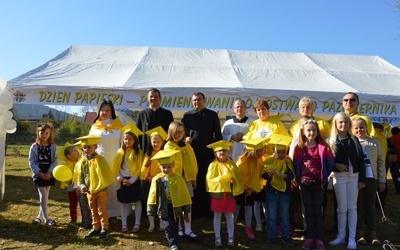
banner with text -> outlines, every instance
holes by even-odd
[[[122,109],[126,108],[131,109],[142,109],[147,107],[147,90],[117,90],[89,89],[60,87],[42,88],[14,88],[9,89],[13,96],[15,103],[28,104],[61,105],[98,106],[104,99],[112,101],[116,108]],[[270,106],[271,112],[278,113],[298,113],[298,101],[304,96],[295,96],[285,99],[281,99],[277,96],[242,95],[241,93],[226,93],[215,91],[203,91],[206,96],[206,106],[211,109],[217,111],[232,111],[234,102],[236,99],[240,98],[244,100],[248,108],[252,108],[253,104],[257,98],[262,98],[266,99]],[[188,110],[192,108],[191,99],[194,90],[166,91],[162,90],[162,101],[161,106],[173,110]],[[399,117],[398,111],[400,103],[395,103],[361,102],[358,111],[372,117]],[[315,99],[315,114],[334,114],[342,111],[341,99],[337,100],[327,96],[326,99],[316,98],[309,96],[310,98]]]

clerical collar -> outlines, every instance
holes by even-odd
[[[160,106],[156,108],[155,109],[150,107],[148,108],[151,110],[155,112],[156,111],[160,108]]]
[[[234,123],[245,123],[247,121],[248,117],[246,116],[241,119],[238,119],[236,116],[234,117],[233,118]]]

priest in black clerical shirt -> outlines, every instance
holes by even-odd
[[[168,131],[168,128],[171,122],[173,122],[173,116],[171,111],[160,107],[161,99],[161,95],[159,89],[151,88],[148,93],[148,97],[149,107],[139,112],[137,117],[136,124],[139,129],[143,132],[145,132],[154,128],[160,126],[166,131]],[[149,139],[147,135],[143,135],[139,137],[139,145],[145,154],[148,149],[150,143]]]
[[[206,191],[205,178],[209,164],[215,159],[213,150],[206,147],[207,145],[217,141],[222,140],[221,128],[219,118],[217,113],[209,109],[205,108],[205,98],[204,94],[200,92],[195,92],[192,97],[192,102],[194,109],[185,113],[184,114],[182,120],[186,130],[186,142],[190,143],[194,150],[198,165],[197,186],[194,192],[192,211],[193,217],[211,217],[212,215],[210,208],[210,196]]]

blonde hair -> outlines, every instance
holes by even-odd
[[[167,131],[168,137],[167,135],[166,141],[174,141],[173,137],[178,130],[178,128],[182,127],[185,132],[185,128],[183,124],[184,123],[182,123],[178,121],[174,121],[172,122],[171,122],[168,128],[168,133]],[[184,135],[181,141],[183,141],[185,140],[185,136]]]
[[[332,120],[331,130],[329,142],[329,146],[330,146],[333,152],[335,152],[336,148],[336,140],[338,136],[338,132],[336,124],[338,119],[343,117],[347,119],[349,124],[349,128],[348,133],[352,134],[351,133],[352,124],[349,115],[344,112],[340,112],[335,115]]]
[[[315,105],[311,98],[307,97],[304,97],[300,99],[299,102],[299,109],[301,105],[306,104],[310,104],[313,111],[315,110]]]

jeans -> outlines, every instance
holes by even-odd
[[[290,236],[289,213],[290,198],[290,194],[276,194],[267,192],[266,196],[267,204],[267,214],[268,219],[267,228],[267,238],[276,238],[276,228],[277,224],[278,212],[279,210],[279,220],[280,218],[279,224],[282,228],[281,237],[286,237]]]
[[[378,184],[377,180],[370,178],[366,178],[366,185],[364,189],[359,190],[357,205],[358,219],[357,230],[362,230],[363,228],[364,222],[366,222],[368,231],[376,231],[376,212],[375,205],[376,195]]]
[[[174,210],[172,204],[169,204],[167,205],[168,209],[168,216],[166,217],[160,218],[163,220],[165,228],[166,237],[168,241],[170,247],[174,245],[178,245],[178,227],[177,220],[175,220]]]
[[[306,232],[307,238],[318,240],[322,240],[323,214],[322,215],[325,189],[323,187],[319,190],[311,190],[301,186],[301,195],[304,208],[304,215],[307,227]]]

